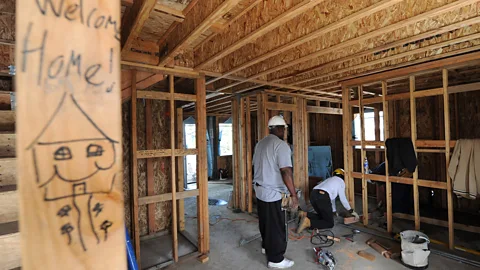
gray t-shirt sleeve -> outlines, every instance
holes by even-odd
[[[277,165],[281,168],[292,167],[291,154],[291,150],[287,143],[283,142],[279,144],[276,152],[277,158],[276,156],[277,161]]]

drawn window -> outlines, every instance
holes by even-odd
[[[87,157],[91,157],[102,156],[102,155],[104,151],[102,146],[94,144],[90,144],[87,148]]]
[[[54,154],[54,159],[57,160],[67,160],[72,159],[72,155],[69,147],[68,147],[63,146],[56,150],[56,151]]]

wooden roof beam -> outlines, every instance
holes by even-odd
[[[308,81],[313,81],[323,79],[332,76],[344,73],[355,69],[359,69],[372,66],[378,64],[401,58],[406,57],[420,53],[426,52],[434,50],[453,45],[459,43],[480,38],[480,33],[476,33],[478,34],[473,34],[454,39],[453,40],[449,40],[428,46],[422,47],[386,57],[380,58],[376,60],[370,61],[360,64],[331,72],[326,76],[318,77]],[[309,87],[315,87],[314,85]]]
[[[365,41],[366,40],[379,36],[409,25],[455,10],[467,5],[471,5],[479,0],[458,0],[458,1],[442,6],[426,12],[404,20],[370,32],[356,38],[351,39],[347,41],[313,53],[300,58],[256,74],[244,79],[244,81],[231,84],[227,87],[233,87],[242,83],[243,82],[251,81],[256,78],[270,74],[293,66],[334,52]]]
[[[230,20],[226,26],[224,27],[227,27],[233,23],[244,15],[260,3],[264,1],[262,0],[257,0],[253,2],[240,13]],[[194,51],[198,49],[209,41],[217,35],[220,33],[216,32],[209,36],[194,48]]]
[[[294,74],[277,79],[271,81],[278,82],[301,75],[316,71],[358,58],[364,57],[375,53],[380,52],[406,44],[416,41],[424,39],[430,37],[435,36],[459,29],[468,26],[478,23],[480,23],[480,17],[476,17],[460,22],[449,25],[418,35],[406,38],[365,51],[361,52],[342,58],[326,63],[320,65]],[[314,80],[318,80],[318,77],[313,77],[291,83],[294,85],[298,85]]]
[[[446,53],[423,58],[412,61],[406,62],[391,66],[384,67],[379,69],[369,70],[365,72],[347,76],[340,76],[339,78],[333,79],[329,81],[323,82],[323,84],[340,83],[350,80],[359,79],[366,76],[375,74],[380,73],[384,73],[388,71],[393,71],[407,67],[414,67],[421,64],[428,64],[428,62],[435,62],[445,60],[451,58],[455,58],[455,56],[459,56],[462,54],[471,53],[480,50],[480,45],[469,47]],[[432,71],[433,69],[425,69],[420,72],[415,73],[419,75]],[[404,76],[396,76],[396,78],[403,78],[409,77],[406,75]],[[373,81],[363,84],[366,85],[373,83],[375,83],[378,81]]]
[[[181,24],[177,24],[174,30],[170,32],[168,36],[162,38],[162,44],[160,44],[160,50],[166,52],[164,56],[161,56],[158,66],[164,66],[170,62],[177,54],[179,54],[184,47],[190,44],[198,38],[202,34],[240,2],[242,0],[226,0],[217,6],[214,6],[217,1],[207,0],[201,0],[189,10],[189,14]]]
[[[267,53],[257,57],[234,68],[223,74],[219,77],[208,81],[207,84],[213,83],[214,82],[229,75],[233,74],[244,69],[278,55],[284,52],[294,48],[305,43],[313,40],[329,32],[350,24],[362,18],[370,15],[376,12],[398,3],[403,0],[383,0],[383,1],[368,7],[342,19],[319,29],[297,39],[290,42]]]
[[[444,68],[451,68],[459,66],[468,65],[475,65],[480,64],[480,52],[478,51],[472,53],[460,55],[454,57],[446,58],[441,60],[430,62],[425,63],[413,66],[409,66],[398,69],[375,74],[370,76],[357,78],[349,80],[341,81],[342,86],[346,86],[349,87],[362,84],[374,82],[384,80],[395,77],[399,77],[416,74],[416,73],[428,70]],[[476,46],[477,50],[480,46]]]
[[[156,0],[135,0],[130,10],[122,21],[121,34],[121,52],[122,56],[129,52],[134,42],[138,37],[146,21],[149,17],[156,3]]]
[[[254,41],[260,37],[291,20],[297,16],[302,14],[307,11],[311,9],[320,3],[324,2],[326,0],[304,0],[287,11],[278,16],[272,20],[264,24],[260,27],[254,31],[241,38],[223,50],[215,54],[196,66],[195,68],[202,69],[219,60],[229,54]],[[277,2],[272,4],[278,4]]]

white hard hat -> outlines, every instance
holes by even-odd
[[[288,127],[288,126],[285,121],[283,117],[276,115],[278,116],[273,116],[273,117],[269,119],[268,124],[269,127],[280,126]]]

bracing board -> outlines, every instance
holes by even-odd
[[[120,82],[120,1],[92,0],[17,0],[16,33],[16,48],[17,130],[18,177],[20,209],[20,228],[22,252],[22,269],[126,269],[125,234],[123,211]]]

